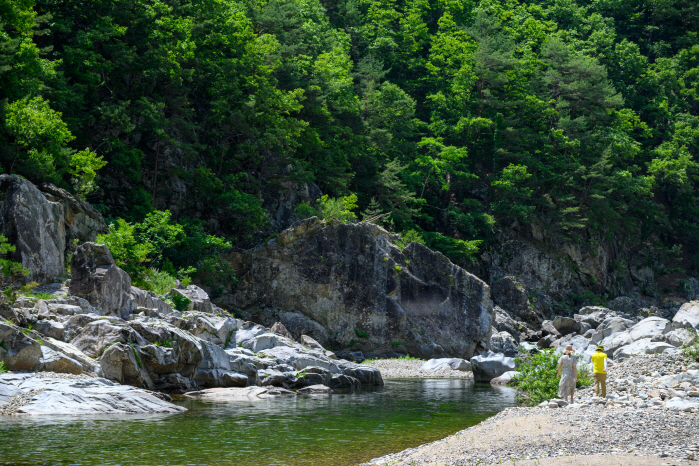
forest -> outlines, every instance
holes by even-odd
[[[503,228],[534,223],[564,241],[586,241],[590,233],[618,237],[628,244],[652,244],[668,268],[699,273],[699,3],[689,0],[0,0],[0,168],[38,183],[51,182],[92,203],[113,226],[109,245],[126,269],[136,275],[154,267],[173,276],[226,274],[220,255],[231,249],[255,246],[275,233],[265,202],[292,184],[315,184],[323,196],[296,205],[296,217],[336,215],[349,220],[371,219],[407,239],[421,240],[459,263],[466,263]]]

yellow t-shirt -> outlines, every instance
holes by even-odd
[[[605,369],[605,360],[607,359],[607,355],[603,352],[596,352],[591,355],[591,360],[593,364],[593,373],[604,373]]]

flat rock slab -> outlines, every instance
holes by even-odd
[[[16,414],[39,415],[75,415],[179,413],[187,410],[163,400],[148,391],[114,383],[105,379],[96,378],[74,379],[49,378],[23,374],[19,376],[11,374],[0,375],[0,411],[14,399],[23,398],[22,402],[12,410]]]
[[[187,393],[186,397],[197,399],[204,401],[243,401],[260,400],[284,396],[296,396],[293,391],[275,387],[265,387],[251,386],[246,387],[214,388]]]

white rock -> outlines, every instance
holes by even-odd
[[[420,366],[420,370],[432,371],[441,370],[457,370],[467,372],[471,371],[471,363],[465,359],[453,358],[442,358],[440,359],[431,359],[427,361]]]
[[[684,327],[690,327],[696,330],[699,330],[699,301],[691,301],[682,305],[674,317],[673,322]]]

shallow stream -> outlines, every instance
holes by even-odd
[[[110,417],[34,418],[0,417],[0,465],[49,465],[162,466],[185,465],[208,466],[348,466],[448,436],[515,404],[513,390],[460,379],[388,379],[384,387],[347,394],[270,400],[254,402],[212,403],[179,401],[190,410],[184,414]]]

